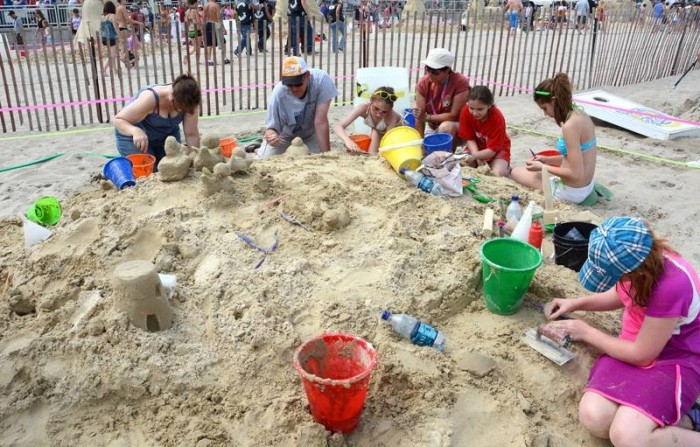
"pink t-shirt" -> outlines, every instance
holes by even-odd
[[[631,299],[631,287],[629,282],[620,282],[615,286],[619,296],[625,308],[623,312],[621,338],[633,341],[637,337],[646,315],[657,318],[680,318],[671,337],[659,356],[658,361],[669,360],[691,367],[700,373],[700,317],[700,280],[697,273],[687,261],[679,256],[668,252],[665,256],[665,269],[652,293],[646,308],[637,306]]]
[[[470,86],[467,78],[460,73],[455,72],[451,72],[446,81],[443,85],[439,86],[434,85],[427,74],[420,79],[416,87],[416,92],[425,99],[427,108],[425,113],[433,115],[450,112],[452,109],[452,104],[456,95],[465,92],[469,92]],[[437,129],[438,124],[431,122],[429,124],[432,129]]]

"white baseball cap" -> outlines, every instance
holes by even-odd
[[[448,50],[444,48],[435,48],[430,50],[427,57],[423,63],[424,65],[434,69],[441,69],[447,67],[452,67],[455,59],[454,55]]]

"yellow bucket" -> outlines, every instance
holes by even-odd
[[[422,155],[422,144],[411,145],[388,150],[380,153],[391,165],[396,172],[400,174],[400,169],[415,170],[420,166]],[[380,148],[387,146],[397,145],[421,139],[419,132],[412,127],[404,126],[399,126],[387,132],[380,141]]]

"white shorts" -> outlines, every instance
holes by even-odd
[[[593,180],[587,185],[583,187],[577,188],[566,186],[558,176],[551,176],[550,181],[552,193],[552,196],[556,199],[573,203],[578,204],[584,201],[591,193],[594,189],[595,184]]]
[[[267,158],[274,155],[280,155],[286,152],[287,148],[290,146],[291,142],[296,137],[284,137],[289,138],[289,142],[281,142],[276,146],[271,146],[264,140],[257,152],[259,158]],[[315,134],[314,134],[303,142],[308,146],[310,152],[317,154],[321,152]]]

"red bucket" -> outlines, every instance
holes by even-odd
[[[350,433],[357,427],[363,408],[371,373],[376,365],[376,351],[370,343],[358,337],[346,334],[332,333],[314,337],[302,344],[296,351],[294,357],[294,366],[301,376],[304,388],[314,420],[333,432]]]
[[[555,149],[545,149],[537,152],[536,151],[536,155],[543,157],[548,157],[557,156],[561,155],[559,151]],[[560,166],[561,163],[557,163],[559,164],[554,164],[554,166]]]

